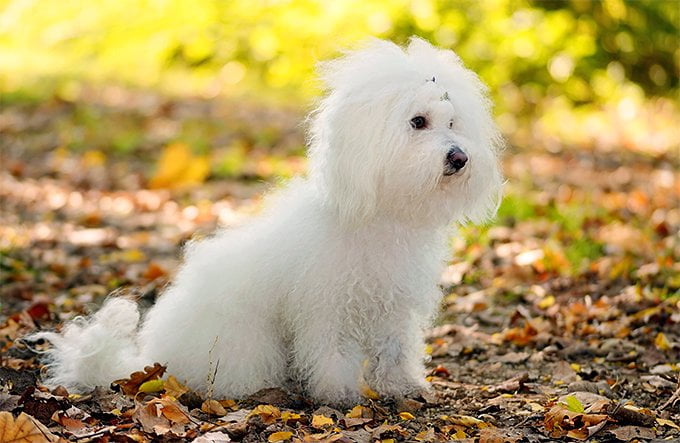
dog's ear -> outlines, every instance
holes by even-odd
[[[380,184],[381,158],[375,155],[375,143],[380,143],[379,138],[383,135],[379,128],[381,122],[373,119],[371,110],[349,99],[335,96],[331,93],[312,116],[311,137],[309,143],[310,173],[311,177],[321,189],[328,204],[335,210],[342,221],[355,227],[376,213],[378,188]]]

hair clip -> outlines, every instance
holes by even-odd
[[[444,93],[440,99],[442,101],[450,101],[450,96],[449,98],[448,92],[444,92]]]

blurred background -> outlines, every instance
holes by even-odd
[[[498,122],[508,141],[504,167],[508,180],[506,198],[492,226],[464,228],[464,238],[451,243],[456,256],[443,279],[445,288],[460,284],[459,296],[484,289],[511,298],[552,296],[535,285],[560,281],[566,291],[598,280],[615,289],[634,286],[637,296],[665,297],[677,293],[680,283],[678,264],[680,111],[678,104],[679,29],[680,7],[676,0],[533,1],[525,0],[448,1],[440,0],[272,0],[268,1],[164,0],[0,0],[0,86],[1,198],[0,237],[6,293],[21,298],[25,288],[40,293],[91,294],[93,284],[102,286],[97,293],[172,271],[180,244],[196,232],[207,232],[219,223],[229,224],[258,209],[261,192],[273,183],[305,171],[304,116],[321,92],[314,76],[314,65],[372,36],[403,43],[413,34],[452,49],[490,86]]]

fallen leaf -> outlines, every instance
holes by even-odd
[[[175,435],[180,437],[184,435],[186,431],[186,425],[190,424],[189,414],[185,407],[169,396],[164,396],[159,398],[155,398],[144,404],[138,402],[132,415],[133,420],[140,424],[145,432],[160,435],[164,435],[171,431]]]
[[[263,423],[267,424],[271,424],[281,417],[281,412],[277,407],[270,405],[259,405],[253,409],[248,416],[250,417],[255,415],[259,416]]]
[[[655,345],[658,349],[662,351],[666,351],[670,349],[671,348],[671,344],[665,335],[661,332],[659,332],[656,336],[654,341]]]
[[[57,411],[52,415],[52,420],[65,428],[69,431],[74,431],[85,428],[85,423],[78,419],[72,418],[64,411]],[[71,409],[76,409],[75,407]]]
[[[505,381],[500,384],[495,386],[489,387],[487,391],[490,393],[494,393],[498,392],[503,393],[511,393],[516,392],[521,390],[525,383],[528,379],[528,373],[524,373]]]
[[[133,396],[137,394],[141,385],[150,380],[154,380],[160,378],[167,368],[158,363],[154,363],[154,365],[145,367],[144,371],[140,371],[132,373],[129,378],[114,381],[113,384],[120,386],[124,393],[129,396]]]
[[[442,419],[445,419],[451,423],[454,424],[466,427],[471,427],[484,428],[490,425],[482,420],[481,420],[474,417],[462,415],[455,415],[451,416],[442,416]]]
[[[544,310],[554,305],[556,301],[555,297],[552,295],[548,295],[539,301],[537,305],[539,308]]]
[[[331,418],[327,417],[323,415],[313,415],[311,425],[314,428],[319,429],[323,429],[334,424],[334,420]]]
[[[189,392],[189,388],[181,384],[174,376],[170,375],[163,385],[166,394],[178,399],[185,393]]]
[[[55,442],[59,439],[53,434],[43,425],[37,420],[27,414],[21,413],[15,420],[10,412],[4,411],[0,413],[0,442],[7,443],[34,443]]]
[[[401,412],[397,415],[403,420],[412,420],[415,418],[411,413],[407,412]]]
[[[142,275],[145,279],[150,280],[154,280],[167,274],[165,270],[157,264],[152,262],[149,265]]]
[[[139,386],[138,392],[149,393],[158,392],[164,389],[164,381],[159,379],[153,379],[155,380],[150,380],[143,383]]]
[[[363,386],[361,390],[362,395],[366,398],[374,400],[379,400],[380,398],[379,394],[367,386]]]
[[[504,428],[486,427],[488,428],[481,429],[479,435],[479,443],[516,443],[524,439],[524,434],[518,430],[515,430]]]
[[[345,416],[348,418],[373,418],[373,411],[369,408],[362,405],[357,405],[350,410]]]
[[[548,430],[551,437],[561,437],[567,435],[573,438],[582,439],[586,439],[599,429],[597,425],[608,419],[608,415],[604,414],[588,414],[571,410],[566,404],[560,402],[553,406],[544,416],[544,427]],[[582,409],[583,405],[572,396],[578,403],[578,405],[572,400],[573,405],[571,407],[575,409]]]
[[[281,413],[281,419],[284,423],[293,422],[300,420],[302,418],[301,414],[295,413],[289,411],[285,411]]]
[[[188,146],[183,143],[174,143],[165,147],[158,162],[156,172],[149,182],[149,186],[153,189],[162,188],[179,188],[202,183],[206,179],[210,172],[210,163],[208,158],[204,156],[194,156]]]
[[[576,397],[572,395],[569,395],[564,398],[564,402],[570,411],[578,413],[582,413],[586,410],[582,404]]]
[[[629,441],[639,439],[647,440],[656,438],[656,434],[652,428],[643,427],[637,426],[622,426],[617,428],[611,429],[608,432],[614,435],[618,440],[625,441]]]
[[[201,407],[202,411],[208,414],[218,416],[223,416],[227,414],[226,409],[217,401],[213,399],[209,399],[204,401]]]
[[[191,442],[193,443],[225,443],[233,441],[228,434],[220,432],[210,432],[198,437]]]
[[[676,429],[680,430],[680,426],[679,426],[672,421],[667,419],[659,418],[656,419],[656,420],[659,425],[666,426]]]
[[[281,432],[276,432],[271,434],[268,438],[269,443],[270,442],[277,442],[284,441],[288,440],[292,438],[293,433],[289,431],[279,431]]]
[[[442,377],[449,377],[450,373],[448,369],[442,365],[439,365],[433,369],[430,374],[435,376]]]

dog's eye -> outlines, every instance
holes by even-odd
[[[427,121],[425,117],[419,116],[413,117],[410,121],[411,126],[415,129],[422,129],[426,127],[427,123]]]
[[[453,128],[453,124],[454,124],[453,120],[450,120],[448,124],[448,128],[451,129]]]

